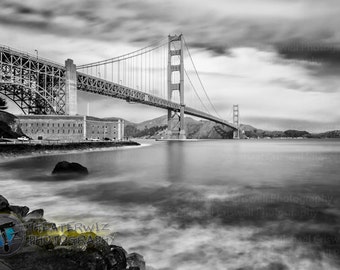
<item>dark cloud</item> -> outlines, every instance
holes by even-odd
[[[294,40],[292,41],[287,41],[277,45],[277,49],[279,54],[283,57],[287,59],[293,59],[306,61],[312,63],[318,64],[322,67],[320,70],[316,69],[315,70],[325,75],[330,74],[339,73],[340,69],[340,46],[337,44],[331,44],[324,42],[319,43],[314,41]]]
[[[280,0],[247,2],[247,10],[242,14],[235,11],[245,6],[234,1],[222,2],[215,0],[209,5],[204,5],[189,1],[184,3],[180,1],[161,1],[156,4],[152,1],[110,1],[106,0],[96,1],[62,0],[57,2],[37,0],[34,5],[20,1],[7,1],[0,5],[7,8],[6,13],[1,14],[3,24],[19,24],[23,27],[34,26],[32,15],[39,16],[52,32],[69,35],[82,36],[94,39],[116,40],[118,38],[122,41],[141,43],[150,42],[156,38],[163,37],[170,33],[184,33],[191,46],[207,49],[217,54],[225,54],[228,48],[236,46],[248,46],[265,47],[279,45],[278,49],[284,57],[313,58],[332,62],[335,55],[338,63],[338,53],[327,51],[297,53],[285,48],[286,41],[295,39],[310,40],[324,46],[325,42],[336,42],[340,41],[338,30],[337,8],[327,4],[332,4],[334,0],[328,0],[318,9],[319,4],[314,1],[300,1],[300,7],[293,2],[284,2]],[[83,27],[77,27],[77,24],[73,24],[71,19],[63,24],[62,20],[65,16],[84,23]],[[307,14],[303,8],[309,7],[309,11]],[[292,16],[288,11],[296,11]],[[60,17],[62,21],[55,21]]]
[[[31,9],[32,8],[22,6],[18,6],[17,8],[17,12],[20,14],[32,14],[36,13],[35,10]]]

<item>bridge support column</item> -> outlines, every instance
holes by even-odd
[[[76,115],[77,113],[77,80],[76,69],[76,65],[74,64],[72,59],[68,59],[65,61],[66,73],[65,89],[66,97],[66,114],[69,115]]]
[[[233,123],[237,128],[237,130],[234,130],[233,135],[233,139],[240,139],[240,131],[239,114],[239,105],[233,105]]]
[[[169,36],[168,47],[168,75],[168,100],[172,102],[173,91],[179,91],[180,103],[180,110],[176,111],[168,110],[168,130],[167,134],[169,139],[186,139],[185,126],[184,110],[185,106],[184,101],[184,73],[183,44],[182,33],[181,35]],[[179,56],[180,60],[179,64],[172,64],[172,56]],[[180,75],[175,77],[178,81],[174,81],[174,77],[173,75],[176,71]]]

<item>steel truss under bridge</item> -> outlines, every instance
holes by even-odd
[[[0,47],[0,94],[4,95],[17,104],[25,114],[65,114],[66,101],[65,98],[65,68],[59,65],[43,59],[35,57],[31,55],[14,50],[8,47]]]

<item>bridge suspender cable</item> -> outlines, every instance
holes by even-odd
[[[165,99],[167,99],[167,76],[168,46],[169,40],[162,39],[152,43],[144,48],[116,57],[87,64],[78,66],[77,70],[84,70],[96,77],[103,79],[108,80],[111,74],[111,80],[114,81],[114,73],[116,73],[117,79],[116,83],[148,93],[156,94],[156,89],[159,96],[161,96]],[[221,118],[206,91],[194,62],[188,45],[184,37],[183,38],[184,44],[192,65],[199,84],[202,89],[207,100],[210,105],[203,101],[196,88],[186,69],[184,71],[189,83],[202,106],[206,110],[209,115],[212,108],[217,117]],[[114,64],[117,65],[116,72],[114,72]],[[170,44],[177,50],[175,43]],[[158,52],[160,57],[157,57],[157,50]],[[111,66],[111,73],[109,70]]]
[[[183,36],[184,43],[186,48],[188,52],[188,54],[193,65],[194,69],[199,81],[202,88],[211,106],[218,117],[221,118],[217,111],[215,107],[212,103],[209,97],[201,80],[195,65],[192,58],[190,51],[184,37]]]
[[[209,114],[211,114],[207,107],[205,105],[202,100],[198,94],[198,91],[197,93],[196,89],[193,84],[186,70],[187,69],[184,69],[186,76],[196,95],[200,101],[202,105],[206,110]]]

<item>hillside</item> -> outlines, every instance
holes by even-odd
[[[241,137],[246,138],[340,138],[340,130],[337,130],[320,133],[311,133],[307,131],[294,130],[276,131],[270,131],[256,128],[250,125],[241,124]],[[190,117],[185,117],[185,130],[188,138],[197,139],[225,139],[232,138],[232,130],[224,126],[214,123],[210,121],[196,120]],[[159,138],[166,136],[167,120],[167,116],[166,115],[139,123],[126,122],[125,129],[125,135],[129,137]]]
[[[9,113],[4,111],[0,111],[0,138],[16,138],[21,136],[24,135],[17,123],[17,117],[12,114]]]
[[[185,117],[185,129],[188,139],[219,139],[232,137],[231,129],[222,126],[209,121],[198,121],[190,117]],[[160,117],[139,123],[135,124],[131,122],[125,125],[125,136],[132,137],[138,137],[153,138],[158,139],[166,136],[167,122],[167,116],[165,115]]]

